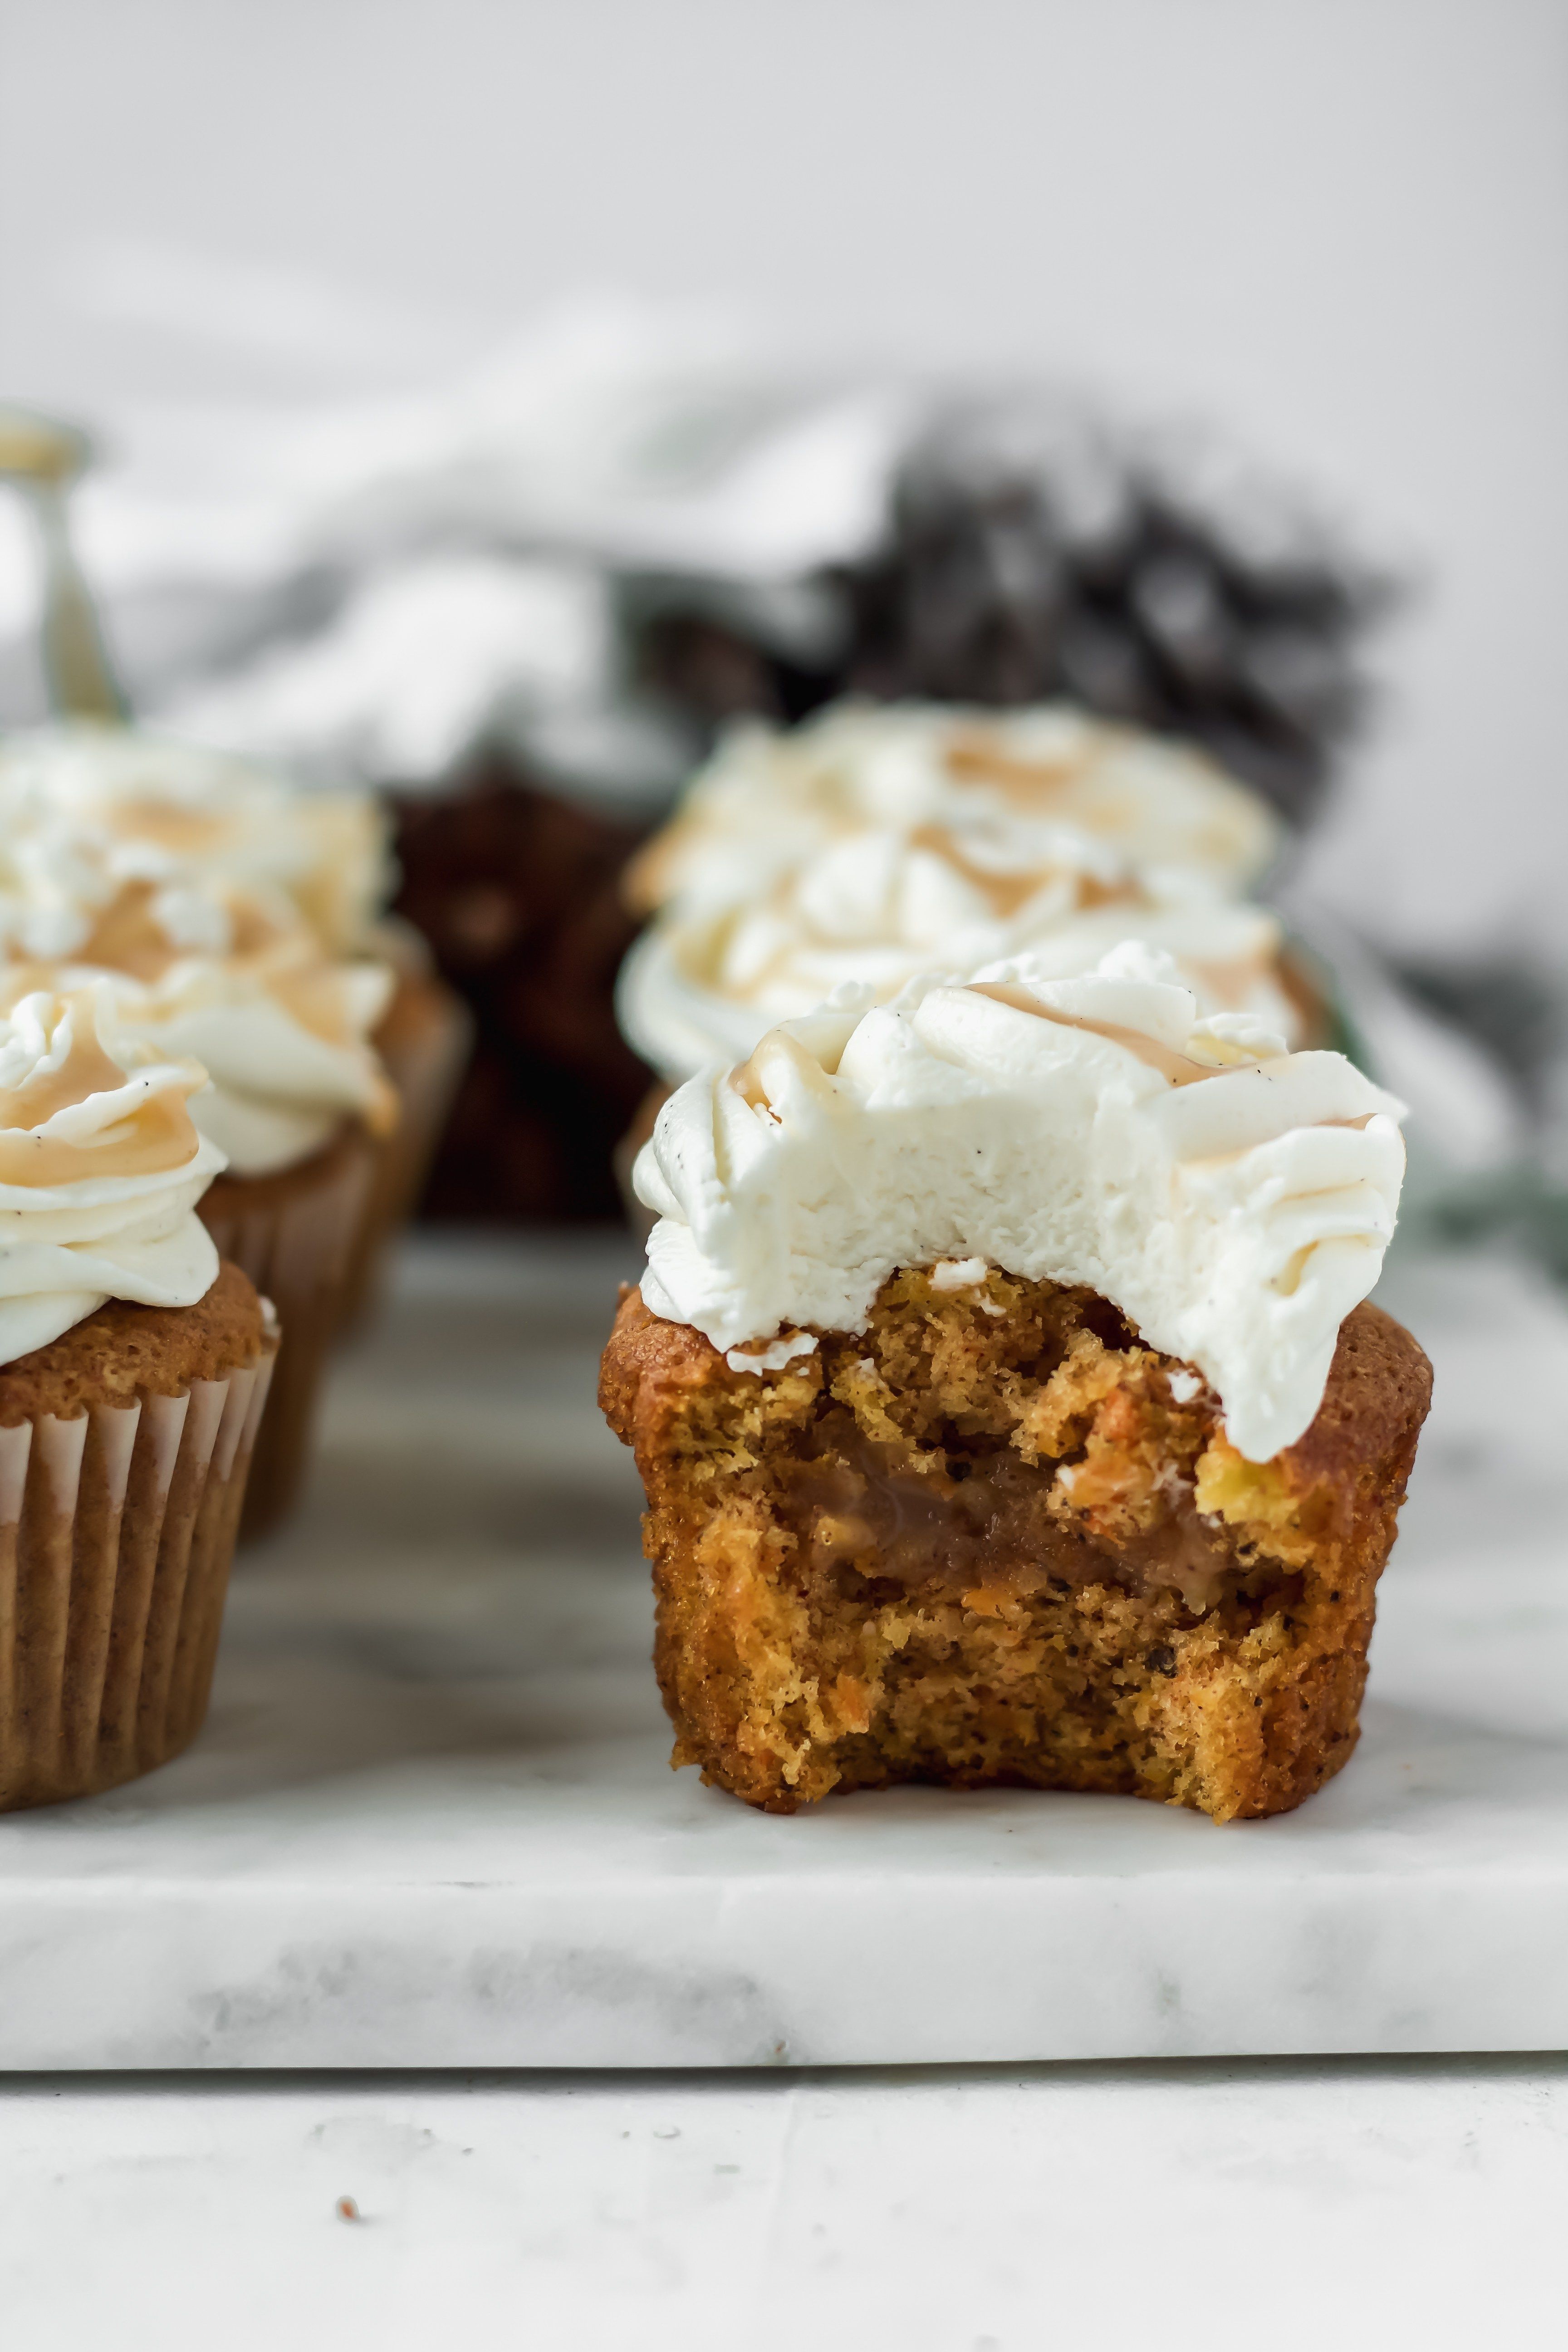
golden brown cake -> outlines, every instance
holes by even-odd
[[[238,1267],[225,1261],[207,1293],[190,1307],[161,1308],[112,1298],[57,1339],[0,1367],[0,1430],[47,1415],[68,1422],[94,1407],[126,1410],[148,1395],[179,1397],[194,1382],[222,1381],[238,1365],[273,1350],[273,1326],[255,1288]]]
[[[1119,1312],[1089,1291],[992,1273],[963,1295],[936,1290],[925,1273],[899,1272],[882,1286],[865,1333],[825,1336],[817,1352],[773,1372],[735,1372],[699,1331],[657,1319],[627,1291],[605,1359],[601,1402],[617,1434],[634,1447],[649,1501],[645,1528],[658,1600],[657,1666],[680,1763],[767,1811],[889,1782],[1005,1783],[1149,1795],[1227,1821],[1289,1810],[1341,1768],[1354,1746],[1377,1580],[1388,1556],[1432,1382],[1426,1356],[1401,1326],[1366,1304],[1346,1319],[1321,1408],[1305,1436],[1267,1465],[1249,1465],[1225,1440],[1213,1392],[1187,1369],[1139,1344]]]
[[[643,1475],[658,1607],[658,1669],[682,1762],[768,1810],[896,1780],[1003,1783],[1146,1795],[1226,1820],[1288,1810],[1343,1765],[1354,1743],[1375,1599],[1430,1395],[1430,1370],[1415,1341],[1367,1301],[1394,1224],[1404,1163],[1398,1106],[1336,1052],[1296,1053],[1245,1013],[1207,1014],[1171,959],[1132,940],[1071,981],[1023,958],[961,981],[924,980],[889,1004],[847,997],[770,1034],[743,1066],[691,1078],[658,1111],[633,1172],[637,1195],[655,1215],[641,1288],[625,1295],[603,1364],[602,1405]]]

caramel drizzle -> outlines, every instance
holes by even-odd
[[[230,944],[217,960],[236,972],[252,979],[306,1032],[334,1049],[350,1050],[359,1042],[350,1021],[342,973],[323,957],[312,935],[288,931],[253,900],[236,891],[224,898],[230,927]],[[72,964],[121,972],[153,990],[192,950],[172,944],[151,908],[158,886],[144,879],[127,883],[98,917],[91,933],[69,960]],[[397,1118],[397,1097],[389,1082],[379,1076],[363,1117],[374,1133],[388,1133]],[[48,965],[13,967],[7,991],[13,1004],[21,992],[14,983],[24,979],[27,988],[48,985]]]
[[[1170,1048],[1146,1033],[1116,1024],[1071,1015],[1049,1009],[1020,984],[1003,982],[966,982],[969,992],[1057,1025],[1100,1037],[1131,1052],[1139,1061],[1159,1072],[1174,1087],[1231,1075],[1235,1070],[1258,1067],[1254,1063],[1213,1065]],[[772,1105],[758,1067],[759,1046],[751,1057],[729,1072],[729,1084],[752,1109],[771,1110]]]
[[[40,1131],[58,1112],[127,1086],[128,1074],[107,1054],[97,1035],[90,998],[75,994],[68,999],[71,1023],[70,1045],[60,1067],[37,1071],[20,1087],[0,1091],[0,1183],[47,1187],[78,1182],[100,1173],[121,1178],[167,1172],[193,1160],[200,1142],[182,1091],[167,1087],[139,1101],[127,1114],[89,1139],[67,1140]],[[90,1163],[100,1153],[112,1163],[100,1171]]]
[[[121,836],[145,841],[180,856],[197,856],[224,841],[231,828],[223,817],[196,810],[152,795],[112,802],[100,813],[103,823]]]
[[[1003,982],[971,982],[971,992],[1060,1026],[1099,1036],[1131,1052],[1139,1061],[1159,1072],[1174,1087],[1228,1075],[1237,1068],[1256,1068],[1257,1064],[1208,1064],[1168,1046],[1145,1033],[1121,1024],[1070,1015],[1047,1007],[1020,984]]]
[[[157,982],[176,959],[176,952],[151,909],[156,886],[144,880],[127,884],[96,919],[90,934],[71,961],[124,972],[146,985]]]
[[[944,754],[950,773],[964,782],[992,782],[1016,801],[1031,801],[1058,793],[1074,782],[1083,766],[1080,757],[1067,756],[1051,762],[1042,759],[1027,760],[1006,751],[994,739],[977,730],[953,735]]]
[[[935,854],[985,896],[996,918],[1005,921],[1015,916],[1051,881],[1059,877],[1072,883],[1076,908],[1084,912],[1112,903],[1142,904],[1142,894],[1128,884],[1110,884],[1064,863],[1044,861],[1027,869],[998,873],[971,862],[949,828],[929,824],[914,829],[909,837],[911,845]]]

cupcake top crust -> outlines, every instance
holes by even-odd
[[[1058,979],[1026,957],[984,968],[966,981],[917,981],[886,1006],[848,988],[820,1012],[772,1031],[743,1066],[692,1078],[667,1104],[633,1173],[637,1196],[657,1214],[641,1293],[653,1314],[699,1329],[740,1370],[774,1369],[816,1345],[815,1332],[862,1330],[881,1284],[897,1267],[935,1268],[939,1286],[973,1285],[987,1268],[1093,1288],[1114,1303],[1149,1345],[1192,1366],[1218,1395],[1230,1441],[1248,1459],[1264,1462],[1301,1438],[1318,1413],[1343,1318],[1373,1287],[1394,1223],[1403,1172],[1402,1107],[1335,1052],[1294,1053],[1247,1013],[1205,1014],[1169,957],[1128,941],[1079,980]]]
[[[174,1311],[110,1298],[83,1321],[19,1360],[0,1365],[0,1428],[46,1414],[74,1420],[94,1406],[126,1407],[146,1395],[180,1395],[193,1381],[223,1380],[276,1341],[276,1330],[252,1284],[237,1266],[224,1260],[207,1290],[196,1303]]]
[[[188,1099],[205,1079],[199,1064],[167,1057],[118,1028],[112,986],[100,982],[61,993],[41,989],[24,995],[0,1017],[0,1365],[49,1344],[113,1298],[163,1307],[188,1307],[205,1297],[217,1272],[216,1252],[196,1213],[196,1203],[224,1163],[224,1153],[193,1122]]]

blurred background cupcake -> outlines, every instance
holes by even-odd
[[[6,1561],[7,1606],[0,1614],[0,1811],[49,1802],[115,1785],[164,1762],[194,1737],[206,1708],[231,1554],[277,1344],[276,1325],[242,1272],[220,1259],[198,1213],[224,1155],[193,1123],[189,1099],[205,1083],[199,1064],[161,1050],[120,1024],[115,982],[100,978],[67,990],[31,989],[0,1013],[0,1544]]]
[[[1276,917],[1240,898],[1270,864],[1279,829],[1260,803],[1204,759],[1161,740],[1099,723],[1063,705],[1004,717],[932,705],[839,704],[791,731],[739,729],[689,789],[676,817],[631,866],[626,892],[655,917],[624,963],[618,999],[626,1034],[662,1080],[676,1085],[707,1062],[743,1060],[768,1027],[810,1011],[844,983],[865,983],[887,998],[922,971],[970,969],[1030,950],[1066,977],[1090,969],[1110,948],[1134,934],[1178,957],[1208,1013],[1246,1009],[1288,1036],[1300,1034],[1301,1015],[1281,978],[1282,929]]]
[[[364,793],[292,793],[279,778],[110,722],[65,724],[12,738],[0,751],[0,1002],[13,1003],[39,984],[80,988],[99,973],[113,974],[121,1030],[164,1056],[195,1058],[208,1074],[191,1115],[227,1160],[199,1211],[221,1248],[279,1307],[285,1335],[260,1434],[245,1516],[247,1537],[275,1524],[299,1491],[325,1355],[374,1275],[374,1261],[427,1161],[464,1044],[464,1019],[416,965],[403,975],[371,952],[385,873],[383,824]],[[397,1139],[402,1104],[375,1045],[384,1034],[414,1067],[412,1138]]]

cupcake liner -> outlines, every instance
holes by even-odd
[[[95,1406],[73,1420],[45,1414],[0,1430],[0,1811],[89,1794],[140,1776],[178,1753],[195,1736],[206,1711],[232,1551],[277,1350],[270,1347],[219,1381],[193,1381],[180,1395],[150,1395],[131,1407]]]
[[[462,1001],[432,974],[404,971],[385,1016],[374,1041],[400,1100],[397,1128],[380,1145],[380,1160],[363,1228],[354,1250],[346,1286],[344,1320],[352,1326],[374,1310],[384,1276],[387,1253],[418,1204],[472,1046],[473,1023]]]
[[[240,1542],[251,1541],[277,1526],[297,1497],[310,1454],[317,1395],[329,1350],[342,1323],[347,1286],[375,1180],[381,1148],[356,1121],[346,1122],[331,1143],[298,1166],[264,1178],[218,1177],[199,1204],[199,1213],[222,1256],[235,1262],[276,1308],[284,1333],[267,1406],[259,1429],[239,1529]]]

